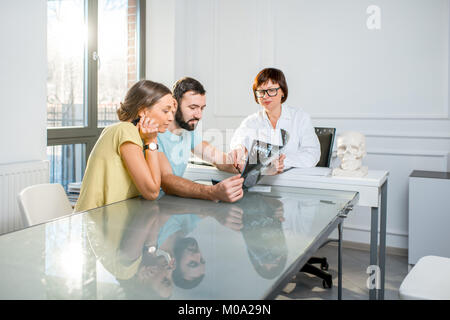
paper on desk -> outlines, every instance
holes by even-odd
[[[271,186],[260,185],[256,185],[256,186],[251,187],[247,190],[250,192],[271,192]]]
[[[331,175],[332,170],[331,168],[323,167],[315,167],[311,168],[291,168],[285,171],[287,173],[283,173],[283,175],[289,175],[291,174],[296,175],[300,175],[321,176],[327,176]]]

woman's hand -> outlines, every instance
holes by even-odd
[[[283,153],[279,158],[273,161],[265,172],[266,175],[276,175],[282,173],[284,169],[284,161],[286,157],[285,153],[284,155]]]
[[[277,218],[280,222],[284,222],[285,221],[284,214],[284,206],[283,202],[275,198],[268,198],[270,197],[264,199],[264,200],[269,206],[269,207],[273,209],[273,213],[275,218]]]
[[[284,161],[286,157],[285,153],[284,155],[283,153],[279,158],[277,162],[277,160],[275,161],[277,170],[277,174],[282,173],[284,169]]]
[[[141,138],[143,139],[145,144],[151,143],[152,142],[156,142],[158,130],[159,125],[158,125],[154,119],[147,117],[143,115],[137,125]]]
[[[241,173],[244,169],[247,152],[246,148],[242,145],[237,148],[232,150],[229,152],[227,157],[229,162]]]

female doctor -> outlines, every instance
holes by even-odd
[[[288,86],[284,75],[281,70],[273,68],[266,68],[258,73],[253,84],[253,92],[256,103],[261,105],[262,109],[244,119],[232,137],[230,145],[235,166],[242,171],[243,167],[243,160],[248,152],[253,140],[258,140],[276,145],[282,145],[280,128],[286,130],[289,136],[288,142],[282,151],[282,155],[278,158],[264,174],[278,174],[291,167],[306,168],[315,166],[320,159],[320,144],[309,115],[300,108],[295,108],[284,104],[288,96]]]

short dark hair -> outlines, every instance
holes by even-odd
[[[282,90],[284,95],[281,100],[281,103],[283,103],[287,100],[288,94],[288,88],[286,80],[284,74],[281,70],[274,68],[265,68],[258,73],[254,80],[253,84],[253,88],[254,98],[257,104],[259,102],[255,92],[260,85],[264,84],[270,80],[273,82],[278,84]]]
[[[180,288],[185,289],[191,289],[199,285],[202,281],[205,275],[203,274],[191,280],[186,280],[181,270],[180,264],[183,253],[190,245],[194,244],[198,245],[196,240],[190,236],[186,238],[179,238],[175,240],[174,248],[173,250],[175,261],[175,265],[176,265],[175,269],[172,274],[172,280],[175,285]]]
[[[176,100],[179,107],[180,106],[182,98],[185,93],[189,91],[192,91],[197,94],[204,95],[206,92],[203,86],[198,80],[188,77],[184,77],[176,81],[176,82],[173,87],[173,96]]]

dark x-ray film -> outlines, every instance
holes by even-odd
[[[245,179],[243,184],[243,188],[247,189],[257,184],[261,178],[261,171],[266,168],[275,160],[281,155],[283,149],[286,145],[289,139],[289,133],[283,129],[280,129],[281,132],[282,144],[281,146],[275,145],[257,140],[254,140],[251,147],[247,157],[245,166],[241,176]]]

